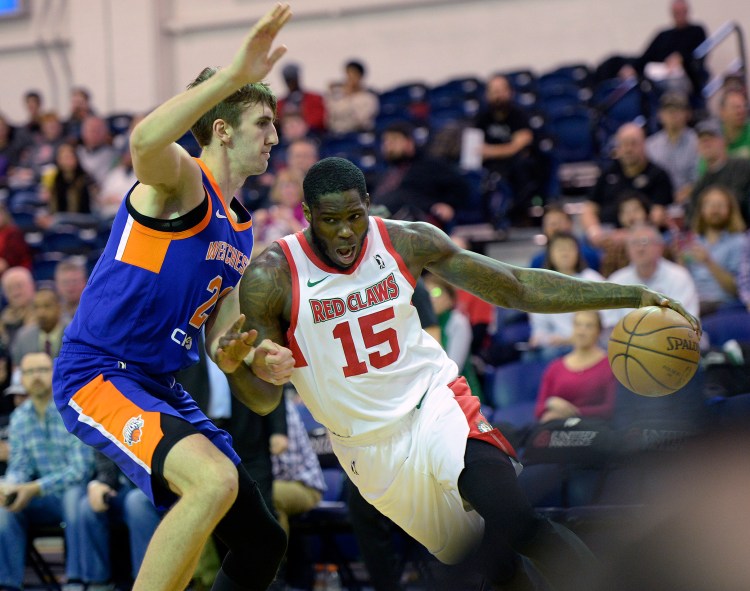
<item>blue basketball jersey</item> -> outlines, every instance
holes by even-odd
[[[135,363],[150,373],[172,373],[198,361],[198,333],[219,300],[236,286],[249,262],[253,244],[251,215],[234,197],[230,208],[238,215],[235,222],[213,176],[201,161],[197,160],[201,168],[206,198],[201,205],[180,218],[165,220],[149,218],[138,213],[131,205],[129,192],[115,217],[108,242],[90,277],[73,320],[65,332],[65,341],[89,345],[125,362]]]

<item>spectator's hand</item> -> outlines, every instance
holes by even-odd
[[[431,213],[440,220],[444,222],[448,222],[452,220],[455,216],[455,212],[454,208],[449,205],[445,203],[435,203],[431,208]]]
[[[265,381],[277,385],[281,385],[285,383],[290,379],[295,362],[292,352],[287,348],[279,345],[265,338],[256,349],[255,347],[253,358],[251,363],[251,367],[254,374]]]
[[[283,45],[271,51],[271,47],[279,31],[290,18],[292,14],[289,5],[279,3],[257,22],[253,26],[228,69],[230,76],[242,84],[255,83],[263,80],[268,74],[274,65],[286,52],[287,48]]]
[[[0,494],[0,504],[4,505],[9,512],[16,513],[26,508],[33,498],[39,495],[41,488],[36,482],[34,482],[19,484],[8,484],[4,485]],[[8,505],[5,504],[12,498],[12,502]]]
[[[272,455],[278,455],[284,452],[288,449],[289,444],[289,440],[287,436],[282,434],[272,434],[269,440],[269,450]]]
[[[685,317],[700,337],[702,330],[699,320],[687,311],[679,301],[670,298],[664,295],[646,288],[644,288],[642,293],[640,307],[651,306],[669,307]]]
[[[690,245],[683,250],[681,254],[686,262],[692,261],[705,264],[710,260],[710,255],[708,251],[704,246],[697,242],[693,241]]]
[[[107,511],[109,504],[105,496],[115,496],[116,492],[107,484],[96,480],[93,480],[88,483],[87,490],[87,495],[89,503],[94,512],[99,513]]]
[[[245,315],[242,313],[235,323],[219,340],[215,361],[219,368],[226,373],[233,373],[240,365],[253,351],[253,345],[257,337],[257,331],[253,330],[247,331],[241,331],[242,327],[245,321]]]

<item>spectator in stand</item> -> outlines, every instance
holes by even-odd
[[[303,513],[313,508],[321,501],[326,485],[318,458],[313,449],[301,418],[292,399],[292,393],[286,392],[282,404],[285,408],[287,430],[286,434],[273,434],[269,443],[272,453],[271,457],[273,469],[273,504],[279,523],[289,535],[289,517]]]
[[[664,169],[669,175],[674,191],[674,202],[683,203],[688,199],[693,185],[697,178],[698,159],[697,134],[688,125],[690,114],[688,97],[683,93],[673,91],[664,93],[660,98],[658,116],[662,129],[646,139],[646,153],[649,160]]]
[[[699,139],[698,146],[700,155],[705,163],[705,171],[699,178],[693,188],[688,205],[688,220],[697,212],[696,206],[698,197],[707,187],[714,185],[721,185],[732,191],[737,198],[745,224],[750,226],[750,160],[743,158],[737,158],[729,157],[726,142],[720,122],[714,119],[708,119],[697,123],[696,130]]]
[[[645,134],[642,128],[634,123],[626,123],[618,129],[615,139],[615,158],[610,165],[604,168],[591,192],[582,212],[581,222],[589,240],[595,247],[600,247],[606,236],[606,229],[616,226],[618,199],[625,190],[635,190],[644,194],[652,205],[650,216],[650,221],[659,227],[666,223],[666,206],[672,203],[674,192],[669,176],[664,169],[649,161],[645,147]]]
[[[303,178],[312,165],[319,161],[319,151],[318,142],[311,138],[300,138],[291,142],[286,151],[286,167],[295,172]]]
[[[379,110],[379,100],[376,94],[365,87],[364,82],[366,71],[363,62],[352,60],[345,64],[345,82],[336,82],[331,84],[325,99],[327,114],[327,124],[329,132],[335,134],[342,134],[372,130]]]
[[[645,195],[636,191],[624,191],[618,200],[617,217],[618,223],[616,228],[607,232],[601,247],[602,257],[600,270],[603,277],[608,277],[615,271],[629,264],[626,245],[630,229],[638,225],[647,223],[649,218],[649,211],[651,206]]]
[[[34,324],[21,328],[18,332],[11,347],[11,359],[14,369],[19,366],[20,361],[27,353],[38,352],[44,352],[54,360],[59,353],[62,342],[63,332],[67,322],[63,319],[60,302],[57,293],[51,288],[41,288],[36,291],[33,300],[33,309],[36,320]]]
[[[5,481],[0,487],[0,561],[0,588],[19,590],[23,587],[27,529],[30,524],[58,525],[65,521],[65,572],[68,583],[82,582],[82,563],[91,559],[81,546],[81,534],[78,507],[92,467],[92,450],[68,432],[52,400],[52,359],[44,353],[30,353],[21,360],[21,379],[29,399],[13,411],[10,424],[10,459]]]
[[[85,264],[74,258],[67,258],[62,260],[55,266],[54,277],[54,284],[55,290],[60,298],[62,316],[66,323],[71,320],[80,302],[80,298],[87,281],[88,275]]]
[[[21,328],[31,325],[35,322],[33,303],[35,291],[35,284],[29,268],[17,266],[7,269],[0,278],[0,285],[3,297],[6,303],[0,314],[0,336],[9,351],[16,335]]]
[[[126,144],[120,155],[116,165],[105,174],[99,191],[95,194],[91,209],[98,217],[104,220],[112,220],[117,212],[122,202],[123,198],[135,184],[137,180],[134,170],[129,145]]]
[[[54,224],[56,213],[90,213],[92,203],[98,190],[96,182],[83,168],[80,163],[74,146],[69,143],[59,145],[56,156],[56,166],[42,177],[42,198],[47,204],[46,212],[38,212],[36,223],[41,227],[46,228]]]
[[[54,166],[56,150],[63,141],[63,127],[56,113],[52,112],[42,114],[39,120],[40,132],[33,135],[32,143],[21,151],[17,165],[11,170],[9,182],[14,187],[35,190],[43,175],[46,171]]]
[[[740,213],[736,199],[730,191],[720,186],[709,186],[700,193],[696,205],[696,214],[691,224],[692,231],[678,236],[673,247],[678,261],[688,269],[695,283],[700,304],[700,313],[703,317],[725,307],[735,307],[739,305],[737,285],[737,280],[743,248],[745,224]]]
[[[471,389],[472,393],[484,401],[482,389],[471,358],[471,349],[473,337],[472,327],[468,317],[456,307],[457,298],[455,288],[440,278],[427,273],[424,278],[425,286],[430,294],[433,308],[438,318],[441,337],[440,343],[450,359],[455,362],[459,369],[459,374],[465,377]]]
[[[91,105],[91,99],[88,90],[82,87],[75,87],[71,90],[70,101],[70,106],[71,110],[70,115],[64,124],[65,130],[65,137],[70,141],[78,141],[81,137],[81,128],[84,120],[90,115],[94,115],[94,111]]]
[[[559,232],[572,234],[574,231],[574,222],[572,216],[566,211],[561,203],[551,203],[545,206],[544,213],[542,217],[541,227],[545,240],[545,244],[548,243],[552,236]],[[598,250],[589,245],[587,242],[577,239],[582,257],[584,258],[588,267],[596,271],[599,271],[601,255]],[[530,268],[541,268],[544,262],[547,254],[546,246],[541,251],[534,255],[529,264]]]
[[[441,228],[448,228],[455,214],[455,208],[467,201],[471,188],[456,166],[444,159],[433,158],[418,152],[414,135],[414,126],[406,121],[396,121],[385,129],[381,138],[381,152],[387,167],[379,177],[371,194],[373,204],[385,206],[389,210],[391,219],[415,221],[427,221]]]
[[[699,314],[699,301],[694,282],[689,272],[683,267],[664,258],[664,239],[656,227],[644,224],[631,228],[628,233],[627,248],[630,264],[612,274],[607,281],[624,285],[645,285],[670,297],[678,298],[686,310],[697,318]],[[631,309],[604,310],[604,326],[608,328],[613,327],[623,317],[633,310]]]
[[[601,315],[596,311],[579,311],[572,314],[572,332],[570,340],[573,349],[561,358],[553,360],[544,371],[534,413],[539,422],[577,417],[608,419],[612,417],[615,404],[616,380],[610,366],[606,351],[601,347],[600,340],[603,329]]]
[[[82,580],[87,584],[86,591],[113,591],[110,533],[111,525],[122,524],[127,527],[130,551],[131,577],[135,580],[152,535],[162,516],[147,497],[131,483],[117,465],[99,452],[94,451],[95,475],[88,483],[86,494],[80,499],[79,508],[82,535],[81,544],[89,558],[82,565]]]
[[[674,26],[660,31],[650,43],[642,55],[636,59],[634,65],[639,74],[643,75],[644,71],[648,71],[649,64],[663,64],[670,73],[676,70],[682,71],[689,81],[690,86],[688,90],[697,101],[701,102],[701,91],[707,77],[702,61],[698,61],[693,58],[693,51],[707,38],[704,26],[690,22],[689,5],[686,0],[672,0],[670,7]]]
[[[738,276],[737,281],[738,295],[741,301],[750,313],[750,231],[745,233],[741,256]]]
[[[302,86],[300,80],[300,66],[295,63],[289,63],[282,70],[282,75],[288,90],[287,94],[278,100],[278,118],[282,123],[288,114],[299,114],[307,124],[310,130],[318,134],[324,133],[326,129],[326,108],[322,95],[305,90]]]
[[[113,167],[121,154],[112,146],[108,124],[103,118],[93,115],[84,118],[81,129],[81,143],[77,148],[77,155],[83,169],[101,186],[105,179],[107,174]]]
[[[8,177],[11,168],[17,164],[19,157],[19,153],[18,146],[15,140],[16,136],[15,130],[8,120],[0,112],[0,188],[8,186]]]
[[[532,145],[534,138],[527,114],[513,102],[513,89],[508,79],[501,75],[494,75],[487,81],[485,93],[486,105],[476,116],[473,126],[484,131],[484,143],[482,149],[483,167],[490,172],[495,182],[504,181],[513,190],[513,204],[510,216],[521,222],[528,217],[528,208],[535,189],[533,175]]]
[[[551,359],[556,358],[568,352],[573,343],[574,325],[573,321],[574,313],[570,312],[552,314],[529,313],[531,332],[529,343],[531,350],[526,354],[527,358]],[[588,280],[603,281],[603,277],[597,272],[588,268],[579,248],[579,243],[575,236],[569,233],[557,232],[550,239],[547,245],[545,261],[542,267],[570,276]]]
[[[253,251],[257,254],[266,248],[270,243],[283,236],[300,231],[308,225],[302,208],[303,194],[302,185],[303,177],[291,168],[285,168],[278,172],[270,192],[271,205],[266,209],[259,209],[254,212],[253,219],[254,242]]]
[[[19,266],[24,267],[28,269],[32,269],[32,260],[31,251],[25,239],[23,231],[15,224],[12,216],[8,210],[4,203],[0,203],[0,277],[8,268]]]
[[[719,107],[719,117],[721,121],[725,138],[727,143],[727,150],[730,157],[743,158],[750,158],[750,121],[748,117],[748,99],[746,94],[743,90],[735,88],[729,88],[721,96]]]
[[[41,119],[43,114],[42,107],[42,96],[40,92],[35,90],[30,90],[24,93],[23,100],[24,107],[27,113],[27,119],[22,128],[31,136],[40,133],[41,129]]]

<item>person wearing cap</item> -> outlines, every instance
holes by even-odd
[[[748,99],[744,89],[729,87],[721,96],[719,107],[719,115],[727,143],[729,155],[733,157],[750,158],[750,119],[748,119]]]
[[[705,165],[705,171],[700,175],[691,192],[688,211],[688,217],[695,215],[698,198],[705,188],[711,185],[721,185],[733,192],[738,201],[745,224],[750,225],[750,159],[730,157],[720,121],[710,118],[699,122],[695,127],[698,137],[698,146],[699,154]]]
[[[602,247],[611,232],[607,231],[618,224],[617,211],[619,200],[625,191],[638,191],[647,197],[652,206],[649,213],[650,221],[660,227],[666,222],[666,209],[673,201],[674,192],[670,177],[664,169],[649,160],[645,147],[645,132],[638,124],[630,122],[620,126],[615,137],[615,158],[609,165],[604,167],[584,206],[581,217],[582,226],[591,244],[596,247]]]
[[[345,80],[341,82],[335,82],[331,84],[325,99],[327,111],[327,123],[329,131],[335,134],[343,134],[355,132],[369,131],[373,129],[376,117],[379,111],[379,97],[367,88],[364,83],[366,72],[365,64],[357,60],[350,60],[345,65]]]
[[[671,91],[663,94],[660,99],[658,117],[662,129],[646,139],[646,152],[648,159],[666,170],[670,177],[674,191],[674,200],[680,204],[689,197],[691,189],[697,178],[698,151],[697,144],[697,134],[688,125],[690,110],[687,94]]]
[[[301,115],[311,131],[322,134],[326,129],[326,108],[322,95],[305,90],[301,85],[300,78],[300,66],[295,63],[288,63],[282,70],[282,76],[289,92],[278,100],[278,119],[283,122],[285,116],[290,113],[296,113]],[[282,137],[282,141],[287,139]]]

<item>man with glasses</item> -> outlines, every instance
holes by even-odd
[[[10,454],[5,480],[0,487],[0,590],[11,591],[21,589],[24,579],[26,539],[29,525],[58,525],[65,522],[66,567],[65,572],[70,584],[81,579],[81,562],[87,558],[80,538],[77,507],[92,467],[92,450],[66,430],[61,416],[52,402],[52,360],[44,351],[25,354],[20,363],[21,382],[29,397],[11,414],[9,434]]]
[[[680,300],[685,309],[697,318],[699,313],[699,300],[693,279],[685,268],[664,258],[664,239],[655,227],[646,224],[632,227],[626,240],[626,248],[630,264],[616,271],[609,276],[608,281],[624,285],[645,285],[650,289]],[[611,327],[633,309],[611,309],[603,311],[606,326]]]

